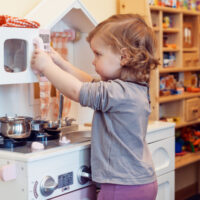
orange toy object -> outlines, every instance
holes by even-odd
[[[40,26],[40,24],[38,22],[25,19],[20,19],[17,17],[13,17],[6,15],[0,15],[0,26],[5,27],[9,27],[24,28],[39,28]]]
[[[176,49],[177,48],[176,44],[167,44],[165,45],[169,48]]]
[[[200,92],[200,88],[191,87],[187,87],[187,92]]]
[[[193,143],[194,146],[196,146],[200,144],[200,139],[196,139]]]

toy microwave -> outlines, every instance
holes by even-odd
[[[49,48],[50,44],[50,35],[49,31],[41,29],[25,28],[19,28],[1,27],[0,30],[0,68],[0,85],[10,84],[29,83],[38,82],[38,78],[34,73],[31,68],[31,61],[32,53],[34,49],[34,44],[33,46],[34,41],[38,41],[41,47],[41,40],[44,49]]]

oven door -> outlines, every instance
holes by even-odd
[[[90,186],[83,188],[77,190],[58,197],[55,197],[48,200],[96,200],[96,187],[94,185],[90,185]]]

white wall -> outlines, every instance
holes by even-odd
[[[42,1],[43,0],[0,0],[1,5],[0,8],[0,14],[5,14],[13,16],[22,17],[26,15],[31,9],[35,7],[38,3]],[[85,5],[98,22],[102,21],[103,20],[109,16],[115,13],[116,13],[116,0],[81,0]],[[50,1],[56,1],[54,0],[47,0]]]
[[[22,17],[27,13],[42,0],[0,0],[0,5],[1,3],[0,10],[0,14],[7,15],[15,16],[18,17]]]
[[[102,21],[103,20],[111,15],[116,13],[117,5],[116,0],[82,0],[82,1],[86,6],[91,13],[95,18],[97,21],[98,22]]]

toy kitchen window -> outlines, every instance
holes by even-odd
[[[9,73],[13,73],[22,72],[26,70],[27,66],[27,43],[25,40],[21,39],[6,39],[4,43],[4,70]]]

